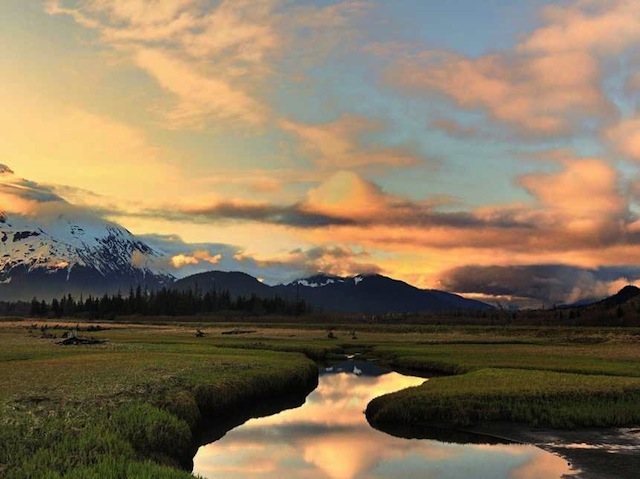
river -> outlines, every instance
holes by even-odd
[[[534,446],[508,443],[498,444],[493,440],[476,437],[473,443],[463,444],[443,440],[405,439],[392,436],[369,427],[363,412],[370,399],[384,394],[422,384],[426,379],[401,374],[381,368],[372,363],[351,360],[328,368],[321,368],[318,387],[307,398],[303,406],[266,417],[249,420],[213,443],[200,447],[194,459],[194,474],[209,479],[243,479],[257,477],[265,479],[299,478],[306,479],[424,478],[443,479],[471,478],[482,479],[549,479],[570,477],[576,473],[563,458]]]

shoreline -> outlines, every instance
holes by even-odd
[[[574,477],[578,479],[631,479],[637,477],[640,464],[640,428],[627,427],[623,428],[582,428],[574,430],[562,430],[540,427],[534,427],[524,424],[494,423],[470,428],[469,432],[492,435],[522,443],[531,444],[560,456],[567,460],[573,467],[579,471]]]
[[[569,477],[577,479],[636,479],[640,463],[640,428],[581,428],[573,430],[565,430],[534,426],[524,423],[495,422],[464,428],[458,428],[443,424],[418,424],[402,426],[385,424],[384,426],[370,424],[371,427],[384,433],[407,439],[434,440],[458,444],[513,444],[532,445],[562,458],[566,460],[575,473]]]
[[[184,469],[191,473],[193,469],[193,459],[199,448],[222,438],[230,431],[252,419],[269,416],[285,410],[297,408],[304,404],[306,398],[318,385],[318,371],[316,366],[316,375],[306,376],[306,381],[288,386],[293,389],[286,389],[270,391],[264,394],[245,397],[241,402],[202,412],[202,418],[192,430],[193,440],[190,450],[181,463]]]

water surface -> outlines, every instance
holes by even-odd
[[[567,462],[561,458],[534,446],[509,444],[458,444],[435,440],[397,438],[371,428],[367,422],[363,412],[370,400],[383,394],[422,384],[426,379],[407,376],[381,369],[372,363],[349,361],[333,367],[321,369],[318,388],[310,394],[302,407],[285,411],[265,418],[253,419],[231,431],[218,441],[201,447],[194,458],[194,473],[206,478],[227,479],[242,479],[256,477],[268,479],[298,478],[307,479],[422,478],[443,479],[463,478],[490,479],[552,479],[570,476],[571,472]]]

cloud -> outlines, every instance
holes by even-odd
[[[444,50],[412,49],[396,56],[397,60],[392,60],[387,73],[388,80],[407,91],[415,93],[438,93],[454,101],[460,108],[485,112],[494,121],[525,136],[544,137],[570,134],[583,129],[592,130],[594,125],[605,124],[616,118],[616,108],[608,98],[602,86],[604,79],[615,66],[607,62],[608,57],[625,55],[640,39],[640,5],[632,0],[594,1],[577,0],[566,4],[546,6],[542,11],[542,24],[527,35],[512,49],[472,57]]]
[[[215,265],[219,264],[223,256],[219,253],[213,256],[206,250],[196,250],[189,254],[179,254],[172,257],[171,260],[172,265],[177,269],[179,269],[187,265],[197,265],[203,262],[208,263],[211,265]]]
[[[139,235],[140,239],[155,249],[165,252],[169,260],[159,266],[166,268],[179,277],[212,270],[233,271],[242,271],[263,279],[268,284],[275,284],[290,281],[322,272],[344,275],[352,275],[364,273],[377,273],[382,270],[373,262],[371,255],[361,248],[338,245],[326,245],[308,248],[297,248],[280,254],[262,255],[249,252],[238,246],[216,243],[191,243],[184,241],[179,235]]]
[[[168,178],[174,178],[179,176],[176,164],[168,155],[170,150],[162,151],[149,141],[147,134],[141,129],[112,118],[76,107],[29,90],[22,85],[13,85],[0,91],[0,102],[5,106],[0,111],[0,127],[4,133],[0,137],[0,149],[3,153],[3,161],[10,165],[21,174],[40,183],[64,185],[73,182],[74,186],[116,196],[126,196],[128,201],[151,198],[162,195],[157,186]]]
[[[77,0],[73,1],[49,0],[45,7],[50,15],[68,15],[78,24],[96,33],[100,41],[149,74],[159,86],[173,98],[173,104],[159,108],[169,128],[184,129],[202,129],[219,123],[243,127],[255,127],[266,122],[271,113],[266,96],[267,83],[283,71],[293,70],[299,73],[303,62],[316,63],[320,57],[343,43],[352,30],[352,21],[369,8],[366,2],[349,0],[322,6],[299,6],[282,0],[222,0],[218,2],[202,2],[195,0]]]
[[[552,228],[569,235],[576,241],[599,244],[614,243],[624,235],[624,227],[630,216],[628,209],[628,201],[623,192],[619,174],[606,160],[587,159],[561,161],[565,169],[558,173],[525,175],[519,179],[519,183],[528,191],[537,198],[542,208],[537,213],[537,222],[542,227]]]
[[[303,199],[289,204],[248,201],[217,201],[180,205],[165,210],[155,209],[140,214],[177,221],[218,223],[228,221],[265,223],[302,231],[309,240],[330,242],[335,238],[351,244],[373,245],[386,249],[415,247],[422,248],[470,248],[478,250],[501,248],[505,251],[524,253],[537,251],[572,252],[590,249],[634,245],[640,233],[640,224],[630,210],[626,187],[617,170],[605,161],[597,158],[564,158],[556,161],[561,170],[551,173],[535,173],[519,177],[516,183],[531,195],[531,202],[489,206],[466,210],[450,211],[455,202],[450,199],[436,196],[419,201],[386,192],[376,184],[353,172],[339,171],[307,191]]]
[[[387,208],[388,201],[380,187],[364,179],[355,173],[348,171],[339,171],[318,186],[308,191],[304,204],[306,209],[329,215],[345,215],[349,217],[362,219],[371,218]]]
[[[444,212],[437,209],[442,206],[450,206],[455,203],[454,199],[437,195],[422,201],[414,201],[386,192],[376,184],[351,171],[338,171],[327,179],[307,192],[306,197],[300,204],[304,210],[335,217],[339,216],[345,219],[343,226],[375,227],[373,226],[430,228],[441,227],[456,227],[473,229],[493,226],[506,229],[526,225],[505,215],[487,215],[483,217],[472,212]],[[362,232],[367,233],[366,229]]]
[[[436,211],[435,207],[453,204],[453,199],[438,195],[428,200],[415,202],[385,192],[376,184],[363,178],[355,172],[341,170],[335,173],[306,192],[303,199],[291,204],[279,204],[262,201],[246,201],[242,200],[224,201],[217,200],[187,203],[164,209],[143,209],[137,212],[121,212],[127,216],[156,217],[174,221],[208,222],[217,223],[228,221],[248,221],[309,230],[330,227],[365,227],[377,225],[402,226],[409,225],[421,227],[434,226],[455,226],[477,228],[493,223],[501,227],[519,226],[509,218],[497,217],[483,219],[466,212],[445,213]]]
[[[483,110],[495,121],[516,129],[519,133],[538,136],[567,134],[572,132],[583,118],[607,119],[612,113],[612,107],[600,89],[601,73],[598,64],[591,55],[581,52],[574,52],[534,56],[513,54],[493,54],[475,58],[470,58],[453,52],[437,51],[426,51],[403,60],[394,66],[387,76],[391,82],[411,92],[438,92],[454,100],[459,107],[472,110]]]
[[[371,255],[363,249],[346,246],[329,244],[306,249],[298,248],[281,255],[266,257],[255,255],[249,255],[243,252],[236,255],[235,259],[242,263],[248,262],[254,263],[261,268],[272,268],[277,267],[289,272],[287,277],[291,280],[320,273],[325,273],[343,276],[351,276],[359,274],[374,274],[382,272],[382,268],[372,261]]]
[[[551,5],[544,8],[542,13],[545,25],[535,31],[524,40],[519,48],[524,51],[537,52],[562,52],[578,50],[610,55],[619,54],[631,45],[640,40],[640,5],[632,0],[579,0],[567,5]]]
[[[7,213],[33,216],[42,214],[53,207],[62,211],[72,209],[72,205],[68,203],[54,192],[51,187],[46,186],[18,177],[7,165],[0,165],[0,212]]]
[[[186,218],[191,218],[202,221],[215,221],[232,220],[251,221],[303,228],[313,228],[322,227],[334,224],[348,224],[354,222],[350,219],[339,215],[331,215],[308,210],[299,204],[287,205],[276,205],[265,202],[231,201],[225,201],[203,206],[186,206],[181,209],[179,216]]]
[[[154,249],[164,252],[166,256],[158,266],[165,268],[178,277],[184,277],[189,275],[217,269],[228,271],[235,271],[240,269],[240,264],[232,258],[241,251],[237,246],[219,243],[190,243],[185,241],[178,235],[143,234],[137,236]],[[253,269],[246,271],[250,274],[256,274],[257,270]]]
[[[511,299],[518,303],[540,306],[550,306],[554,304],[571,304],[581,300],[599,299],[614,294],[627,284],[640,281],[640,268],[608,267],[588,269],[558,264],[542,264],[540,265],[505,266],[462,266],[444,273],[441,282],[444,288],[464,294],[472,294]]]
[[[167,53],[149,49],[140,49],[135,56],[136,63],[153,77],[161,87],[175,95],[179,100],[178,104],[165,113],[169,127],[176,128],[182,127],[200,129],[205,127],[210,120],[223,120],[228,123],[237,123],[256,125],[264,121],[266,117],[266,108],[244,91],[233,86],[230,82],[224,81],[204,71],[200,72],[193,66]]]
[[[333,122],[317,124],[306,124],[285,120],[281,120],[279,124],[282,129],[295,135],[300,143],[299,151],[301,155],[309,158],[323,168],[331,168],[350,169],[373,165],[400,166],[414,165],[423,162],[413,148],[406,146],[384,146],[368,140],[367,137],[382,131],[384,124],[362,116],[354,115],[344,115]]]
[[[603,134],[605,139],[610,143],[617,152],[635,161],[640,161],[640,118],[632,118],[623,120],[616,124],[606,129]]]
[[[441,130],[454,137],[463,138],[470,138],[476,136],[478,133],[478,129],[474,127],[467,127],[453,120],[444,118],[440,118],[434,120],[429,123],[429,128]]]

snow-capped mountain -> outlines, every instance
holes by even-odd
[[[47,299],[69,293],[76,294],[82,293],[100,295],[120,289],[126,291],[132,286],[156,287],[173,281],[173,277],[164,271],[161,265],[169,263],[161,253],[148,246],[122,227],[104,219],[89,209],[75,206],[59,196],[54,186],[34,182],[17,176],[8,166],[0,164],[0,300],[30,299],[34,297]]]
[[[151,248],[124,228],[95,216],[71,210],[53,217],[37,218],[26,215],[0,213],[0,300],[16,299],[45,298],[67,293],[100,294],[139,285],[153,288],[174,279],[160,266],[163,262],[163,254]]]
[[[401,281],[376,274],[366,274],[349,277],[343,277],[321,274],[297,280],[287,284],[272,287],[274,293],[284,297],[303,299],[313,306],[326,311],[377,313],[398,312],[440,312],[458,310],[492,310],[490,305],[443,291],[420,289]]]
[[[376,274],[367,274],[345,277],[326,274],[317,274],[313,276],[299,279],[289,283],[270,286],[245,273],[233,272],[211,271],[190,276],[179,280],[174,283],[175,288],[184,290],[189,289],[201,291],[228,291],[232,297],[257,295],[266,298],[278,296],[290,300],[304,300],[318,311],[335,312],[357,312],[374,314],[397,312],[448,312],[458,310],[490,310],[494,308],[487,304],[442,291],[419,289],[404,282]]]

